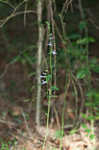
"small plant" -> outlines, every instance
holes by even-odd
[[[0,146],[0,150],[10,150],[10,145],[12,145],[12,142],[8,141],[10,142],[5,143],[4,141],[0,140],[1,144]]]
[[[55,134],[55,137],[58,138],[62,138],[64,134],[63,130],[57,130]]]
[[[91,132],[93,132],[92,129],[88,128],[89,127],[85,124],[82,124],[82,129],[83,127],[85,134],[86,132],[86,136],[87,136],[92,140],[96,139],[95,138],[95,135]]]
[[[8,144],[4,143],[3,144],[2,142],[1,147],[0,149],[3,150],[9,150],[9,148]]]

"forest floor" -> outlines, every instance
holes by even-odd
[[[69,128],[65,129],[64,130],[64,134],[63,138],[60,134],[60,131],[55,122],[51,128],[50,123],[48,130],[46,126],[43,126],[37,127],[35,123],[35,106],[31,108],[31,103],[28,98],[30,98],[28,94],[27,84],[26,82],[24,86],[24,81],[28,81],[27,76],[28,75],[24,73],[24,70],[22,73],[22,67],[20,64],[16,63],[9,67],[5,76],[0,82],[0,134],[0,149],[3,150],[55,150],[99,150],[99,121],[96,123],[94,128],[95,130],[95,137],[92,141],[85,131],[84,128],[80,127],[74,134],[70,134],[70,132]],[[92,128],[90,127],[92,126],[88,125],[88,129]],[[34,98],[35,96],[35,91],[34,93]]]
[[[0,98],[0,143],[0,149],[3,150],[61,150],[59,149],[66,150],[99,150],[99,123],[96,123],[95,128],[94,126],[95,132],[95,137],[92,141],[87,133],[88,132],[85,132],[84,128],[80,127],[77,131],[72,134],[71,135],[69,129],[64,129],[64,136],[62,137],[59,132],[60,130],[58,129],[56,124],[54,124],[54,127],[50,127],[50,125],[48,129],[46,126],[41,126],[37,127],[35,124],[35,112],[31,112],[31,114],[28,119],[25,116],[25,111],[22,116],[21,111],[21,106],[12,106],[9,102],[5,103],[5,100]],[[10,110],[8,113],[8,104],[10,107],[9,106]],[[12,114],[10,114],[11,109],[13,110]],[[91,127],[92,126],[87,127],[90,129]],[[20,116],[15,116],[17,114]]]

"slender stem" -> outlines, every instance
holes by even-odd
[[[43,29],[41,24],[42,18],[42,0],[39,0],[37,4],[37,8],[38,20],[38,47],[37,62],[37,97],[36,112],[36,122],[39,127],[40,125],[40,120],[41,106],[41,81],[40,77],[41,73],[41,64],[42,54],[43,40],[42,36],[43,34]]]

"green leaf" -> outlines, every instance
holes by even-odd
[[[87,22],[85,21],[81,21],[79,25],[80,30],[82,30],[86,28],[87,26]]]
[[[99,101],[99,91],[95,91],[97,92],[94,92],[94,97],[98,99]]]
[[[25,58],[21,58],[20,60],[22,64],[26,64],[26,59]]]
[[[89,133],[87,134],[91,133],[91,129],[87,128],[86,130],[85,128],[85,132]]]
[[[96,118],[95,116],[95,120],[98,120],[99,122],[99,113],[98,111]]]
[[[80,70],[79,70],[76,76],[78,79],[84,79],[82,78],[86,77],[86,74],[87,76],[89,72],[88,69],[84,68]]]
[[[60,89],[55,86],[52,86],[51,89],[54,90],[58,91]]]
[[[95,135],[93,134],[92,134],[89,136],[91,140],[95,139]]]
[[[25,101],[23,102],[30,102],[32,100],[28,98],[23,100]]]
[[[95,57],[93,58],[91,58],[89,63],[92,64],[96,65],[98,62],[97,58]]]
[[[64,133],[63,134],[63,130],[57,130],[55,134],[56,139],[57,138],[59,138],[63,137]]]
[[[82,112],[82,116],[84,119],[88,119],[87,118],[86,114],[83,114]]]
[[[93,105],[93,103],[91,102],[87,102],[86,101],[85,106],[90,107],[94,106]]]
[[[90,69],[92,69],[93,70],[96,66],[98,62],[97,58],[93,57],[95,58],[90,59],[89,62]]]
[[[31,57],[29,56],[25,56],[25,57],[27,61],[30,65],[33,65],[33,62]]]
[[[49,82],[47,81],[51,80],[52,76],[53,75],[49,74],[46,76],[46,81]]]
[[[95,120],[95,116],[91,115],[87,117],[87,121],[88,120],[90,121]]]
[[[81,39],[80,39],[75,42],[78,44],[85,45],[86,44],[95,42],[95,39],[91,37],[86,37]]]
[[[15,57],[14,57],[12,61],[11,60],[10,64],[14,64],[16,62],[20,61],[21,57],[19,55]]]
[[[76,133],[78,130],[76,129],[72,129],[69,133],[72,135]]]
[[[84,71],[81,71],[77,73],[77,78],[79,79],[83,79],[86,75]]]
[[[87,127],[87,125],[86,124],[82,124],[82,126],[85,130]]]
[[[95,91],[92,89],[86,93],[86,96],[90,98],[93,96]]]
[[[68,36],[68,38],[74,40],[81,37],[81,36],[82,35],[78,34],[74,33],[76,34],[70,34],[72,35]]]
[[[99,73],[99,65],[98,64],[92,67],[92,71],[97,72],[95,73]]]

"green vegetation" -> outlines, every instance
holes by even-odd
[[[0,87],[0,96],[8,100],[13,106],[22,104],[22,111],[18,113],[18,118],[13,119],[16,123],[16,125],[19,121],[21,126],[23,120],[27,125],[27,121],[31,120],[35,122],[34,118],[38,118],[37,124],[43,125],[47,127],[47,129],[51,126],[56,125],[58,129],[55,136],[56,139],[60,138],[60,150],[62,149],[62,139],[65,135],[64,131],[65,127],[71,128],[70,129],[69,135],[76,134],[80,126],[81,126],[90,138],[92,141],[95,137],[94,129],[94,125],[97,121],[99,122],[99,60],[99,54],[94,54],[93,46],[97,43],[97,27],[92,18],[91,12],[92,10],[92,6],[99,11],[98,4],[99,2],[97,0],[93,1],[88,0],[86,1],[79,0],[74,2],[70,1],[61,0],[53,1],[40,1],[32,2],[32,0],[10,1],[12,0],[0,0],[0,32],[1,36],[0,43],[0,59],[1,63],[0,72],[0,80],[4,81],[6,86]],[[10,143],[1,142],[0,150],[9,150]],[[43,111],[46,119],[41,124],[41,119],[40,115]],[[5,115],[5,119],[8,114],[11,118],[10,109]],[[47,135],[45,136],[43,147],[46,145]],[[36,115],[29,119],[32,111]],[[27,116],[25,119],[22,113],[26,111]],[[37,7],[41,7],[41,9],[36,9]],[[40,37],[40,32],[42,33],[42,37]],[[27,110],[27,106],[29,106],[29,110]],[[90,127],[86,126],[90,123]],[[96,46],[96,52],[98,49]],[[39,72],[40,76],[37,76]],[[41,2],[41,5],[38,3]],[[91,19],[92,25],[90,22]],[[41,12],[37,11],[41,10]]]

